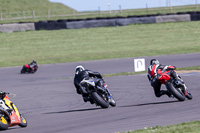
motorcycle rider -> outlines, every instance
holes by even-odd
[[[100,85],[98,86],[103,86],[104,82],[103,78],[99,72],[94,72],[90,70],[85,69],[83,66],[80,65],[76,67],[75,70],[74,84],[76,88],[77,94],[82,94],[82,95],[84,102],[86,102],[90,100],[88,97],[88,93],[85,89],[85,87],[81,86],[80,83],[83,79],[88,80],[92,77],[94,78],[95,85],[96,84]]]
[[[29,64],[29,68],[32,72],[34,70],[32,69],[36,64],[37,66],[37,64],[36,60],[34,60]]]
[[[175,84],[178,85],[183,85],[185,88],[185,85],[182,79],[180,79],[175,71],[173,71],[177,68],[174,66],[168,65],[164,65],[160,64],[160,62],[156,59],[152,59],[150,62],[150,66],[148,68],[148,72],[147,76],[150,82],[152,87],[154,88],[154,92],[156,97],[159,97],[163,95],[168,95],[168,97],[173,97],[171,93],[166,90],[160,90],[161,88],[161,84],[158,80],[159,74],[159,72],[164,72],[162,71],[170,70],[169,76],[170,74],[175,80]]]
[[[8,99],[7,95],[5,94],[8,94],[2,91],[0,91],[0,107],[4,108],[2,109],[8,112],[9,113],[13,112],[11,111],[13,110],[9,108],[5,103],[4,98],[6,98],[7,97]]]

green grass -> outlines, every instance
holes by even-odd
[[[23,19],[17,20],[13,20],[7,21],[1,20],[2,19],[1,18],[6,19],[21,17],[23,18],[24,17],[33,16],[33,11],[35,12],[35,16],[48,16],[48,10],[51,10],[51,14],[57,15],[60,14],[71,14],[74,12],[78,12],[73,9],[65,5],[58,3],[54,3],[50,2],[47,0],[0,0],[0,19],[0,23],[4,23],[17,22],[23,21]],[[24,22],[27,21],[32,21],[41,20],[36,18],[35,19],[31,18],[31,19],[24,20]],[[48,19],[48,17],[44,17],[41,19],[46,20]]]
[[[133,25],[120,27],[98,28],[82,29],[46,31],[32,31],[24,32],[4,33],[0,33],[0,41],[1,39],[0,48],[0,67],[11,66],[17,66],[29,62],[33,59],[37,60],[39,64],[57,63],[68,62],[76,62],[81,61],[92,60],[111,59],[116,58],[137,57],[141,56],[164,55],[169,54],[190,53],[199,52],[200,50],[199,44],[200,40],[199,36],[200,34],[200,22],[182,22],[180,23],[167,23],[153,24]]]
[[[103,77],[107,77],[118,76],[126,76],[131,75],[142,74],[147,73],[147,69],[146,71],[136,72],[125,72],[117,73],[107,74],[103,75]],[[177,70],[177,73],[179,73],[179,71],[186,70],[200,70],[200,66],[193,66],[191,67],[187,67],[179,68],[175,69]]]
[[[177,70],[200,70],[200,66],[192,66],[194,67],[189,67],[181,68],[177,68]]]
[[[110,15],[108,11],[101,12],[97,11],[83,12],[78,12],[68,7],[61,4],[56,3],[52,3],[46,0],[29,0],[28,2],[25,0],[0,0],[0,10],[3,14],[3,18],[7,19],[13,17],[23,17],[24,15],[22,11],[25,11],[25,16],[32,16],[32,12],[34,9],[36,17],[37,16],[43,16],[39,18],[20,19],[14,20],[1,20],[0,23],[4,23],[25,22],[36,22],[42,20],[44,21],[47,20],[70,19],[83,19],[87,18],[106,17],[117,17],[122,16],[120,17],[139,15],[160,14],[174,13],[181,12],[196,11],[200,11],[200,5],[192,5],[180,6],[176,6],[171,9],[170,7],[153,8],[149,8],[148,11],[145,7],[142,9],[135,9],[123,10],[121,13],[119,10],[111,11],[113,13],[111,14]],[[61,15],[66,14],[64,15],[69,15],[71,16],[55,17],[48,18],[48,10],[51,10],[51,15]],[[12,15],[8,13],[11,11]],[[12,12],[18,12],[17,14]],[[7,14],[4,13],[7,12]]]
[[[162,127],[158,126],[150,128],[143,129],[139,130],[126,132],[127,133],[200,133],[200,121],[194,121],[190,122],[184,123],[173,125]]]

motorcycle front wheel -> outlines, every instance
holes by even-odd
[[[91,97],[94,99],[95,103],[103,108],[108,108],[109,106],[109,102],[104,100],[103,97],[100,96],[97,92],[93,91],[92,93],[91,91]]]
[[[24,66],[21,70],[21,74],[25,73],[26,71]]]
[[[22,116],[21,117],[21,123],[18,125],[21,127],[27,127],[27,123],[26,119]]]
[[[113,107],[117,106],[116,105],[116,103],[114,99],[112,98],[109,100],[109,104]]]
[[[6,119],[2,116],[0,118],[0,130],[7,130],[9,125]]]
[[[192,95],[188,90],[187,93],[185,96],[185,97],[190,100],[194,97]]]

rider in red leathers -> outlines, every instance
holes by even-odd
[[[174,70],[177,68],[175,66],[167,65],[169,66],[160,64],[158,60],[156,59],[152,59],[150,62],[150,66],[148,68],[148,72],[147,76],[150,82],[152,87],[154,88],[154,92],[156,97],[159,97],[163,95],[168,95],[169,97],[173,97],[171,93],[168,92],[168,90],[160,90],[161,88],[161,84],[158,80],[159,74],[160,73],[164,72],[166,70],[171,70],[169,71],[169,75],[171,75],[175,80],[175,84],[177,85],[184,84],[184,83],[178,76]]]

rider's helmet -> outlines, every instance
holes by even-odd
[[[150,61],[150,65],[156,65],[161,63],[157,60],[157,59],[153,59]]]
[[[80,65],[75,68],[75,73],[77,74],[82,71],[85,70],[83,66]]]
[[[34,60],[31,62],[37,64],[36,60]]]
[[[4,99],[4,98],[6,95],[6,93],[2,91],[0,91],[0,99]]]

